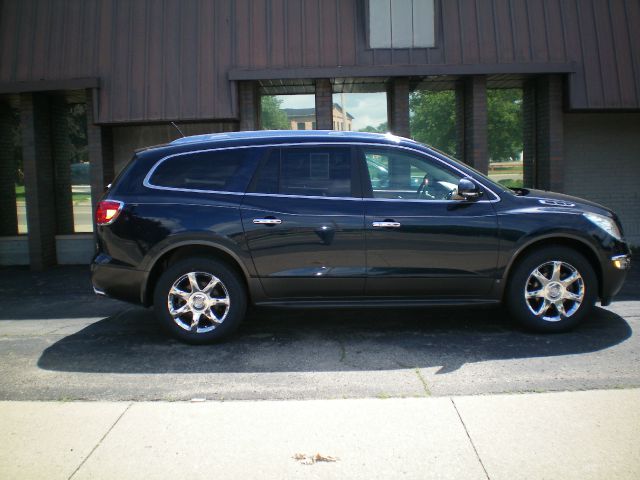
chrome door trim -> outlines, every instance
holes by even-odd
[[[275,218],[255,218],[254,220],[253,218],[253,223],[259,225],[278,225],[282,223],[282,220]]]
[[[371,223],[373,227],[386,228],[399,228],[401,227],[401,223],[392,221],[375,221]]]
[[[352,146],[362,146],[393,149],[399,149],[413,152],[430,158],[466,177],[470,177],[468,173],[445,161],[427,152],[418,149],[400,145],[393,145],[382,143],[358,142],[295,142],[253,145],[239,145],[227,147],[210,148],[177,153],[165,156],[158,160],[149,171],[143,181],[143,186],[147,188],[161,190],[200,193],[236,195],[265,196],[295,198],[307,198],[353,200],[411,201],[427,203],[435,201],[395,199],[358,198],[354,197],[333,197],[275,194],[267,194],[238,192],[198,189],[194,189],[160,186],[152,184],[150,180],[156,169],[164,162],[171,158],[175,157],[207,152],[239,149],[285,147],[325,146],[329,147]],[[483,189],[495,197],[491,200],[478,200],[472,203],[494,203],[502,201],[500,196],[482,182],[471,177],[474,182],[478,183]],[[460,200],[436,200],[437,202],[460,203]]]

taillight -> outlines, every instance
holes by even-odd
[[[123,207],[123,202],[112,200],[105,200],[99,202],[96,212],[96,225],[107,225],[112,223],[116,220],[120,213]]]

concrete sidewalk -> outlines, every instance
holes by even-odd
[[[183,402],[0,402],[0,479],[102,479],[205,478],[209,479],[286,478],[365,478],[554,479],[640,479],[640,389],[428,398],[286,401]]]

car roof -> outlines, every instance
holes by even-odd
[[[224,141],[232,140],[279,139],[298,139],[302,138],[329,139],[341,138],[359,140],[369,140],[374,139],[391,141],[406,140],[411,140],[396,136],[389,133],[384,134],[364,132],[341,131],[327,130],[261,130],[259,131],[248,131],[217,133],[188,136],[170,142],[170,145],[184,144],[189,143]]]
[[[364,132],[338,131],[327,130],[263,130],[259,131],[250,131],[215,133],[189,136],[183,137],[166,144],[149,147],[138,150],[138,154],[142,152],[169,150],[173,151],[178,150],[183,151],[206,148],[228,147],[245,144],[253,145],[294,142],[306,143],[319,142],[354,142],[369,143],[392,144],[409,143],[416,146],[421,145],[410,139],[393,135],[389,133],[384,134]]]

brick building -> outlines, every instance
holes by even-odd
[[[619,212],[629,241],[640,245],[640,195],[636,189],[640,175],[640,37],[635,30],[640,21],[640,2],[626,0],[322,0],[136,0],[1,0],[0,5],[0,263],[26,263],[39,270],[55,263],[86,262],[92,253],[92,234],[72,222],[81,202],[94,202],[137,147],[167,142],[178,134],[168,123],[176,120],[186,134],[260,129],[260,95],[307,93],[315,95],[315,122],[318,129],[333,129],[333,93],[386,92],[388,129],[398,135],[409,136],[409,94],[416,89],[455,90],[458,157],[480,170],[487,172],[487,88],[523,88],[524,185],[575,194],[604,204]],[[77,136],[69,120],[79,108],[83,113],[86,158],[90,165],[90,193],[75,191],[69,173]]]
[[[315,108],[284,108],[283,110],[287,117],[291,130],[312,130],[316,129],[316,117]],[[332,126],[333,130],[351,131],[353,116],[347,112],[344,114],[342,108],[338,103],[333,103],[332,117],[333,121]]]

